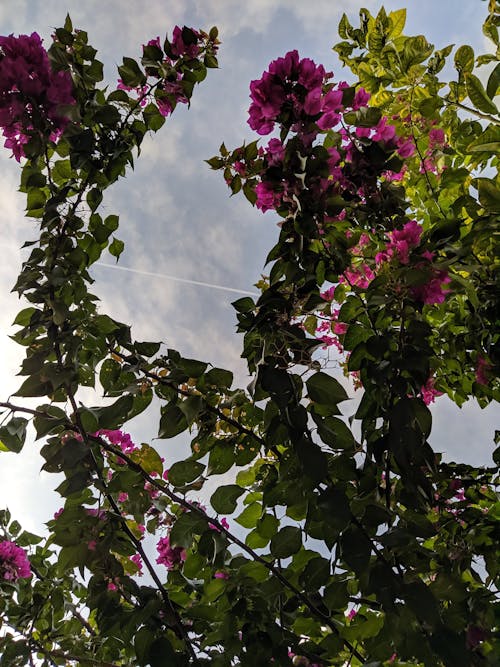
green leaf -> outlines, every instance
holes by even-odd
[[[151,103],[145,107],[143,111],[143,115],[144,121],[149,130],[156,132],[162,127],[165,122],[165,117],[159,112],[158,108],[155,104]]]
[[[292,526],[284,526],[271,540],[270,549],[272,554],[277,558],[287,558],[298,552],[302,545],[302,532],[299,528]]]
[[[175,463],[169,468],[168,479],[169,483],[177,487],[182,487],[199,478],[205,469],[205,465],[197,461],[189,460],[179,461]]]
[[[38,310],[33,307],[29,307],[21,310],[17,315],[13,323],[15,325],[24,326],[28,326],[31,322],[32,315]]]
[[[108,250],[112,256],[116,257],[117,261],[124,249],[124,242],[114,237],[113,240],[109,246]]]
[[[233,513],[237,505],[237,499],[243,494],[244,489],[237,485],[227,485],[218,488],[211,496],[210,502],[215,511],[220,514],[229,514]]]
[[[53,391],[53,387],[51,382],[41,380],[40,377],[34,375],[27,378],[15,394],[16,396],[31,397],[50,395]]]
[[[388,16],[390,24],[389,34],[389,38],[394,39],[402,34],[406,23],[406,9],[402,7],[402,9],[391,11]]]
[[[43,209],[45,205],[47,197],[44,191],[40,189],[35,188],[31,188],[28,192],[27,197],[27,210],[31,212],[32,211]]]
[[[345,390],[337,380],[328,374],[322,372],[318,372],[308,378],[306,382],[309,398],[313,401],[320,404],[328,405],[332,403],[336,404],[349,398]]]
[[[456,70],[463,74],[472,72],[474,68],[474,61],[475,57],[474,50],[468,45],[461,45],[457,50],[454,59]]]
[[[467,146],[467,152],[471,153],[478,152],[496,153],[500,151],[500,126],[492,124],[490,124],[483,133],[482,133],[473,141]]]
[[[230,371],[218,368],[213,368],[207,372],[204,377],[207,384],[215,386],[221,389],[230,388],[233,381],[233,373]]]
[[[482,206],[488,211],[494,213],[500,213],[500,189],[493,180],[485,178],[478,178],[477,180],[479,196],[479,200]]]
[[[257,521],[260,517],[262,513],[262,508],[261,504],[257,502],[253,502],[245,508],[243,512],[242,512],[235,521],[245,528],[249,529],[256,527]]]
[[[118,69],[120,76],[124,84],[128,86],[134,87],[145,84],[146,79],[145,75],[136,61],[128,57],[123,57],[123,65],[119,66]]]
[[[471,101],[477,109],[486,113],[498,115],[498,110],[496,106],[491,100],[487,94],[480,80],[473,73],[467,73],[465,78],[467,93]]]
[[[197,513],[193,512],[183,512],[175,522],[170,533],[170,541],[172,545],[188,548],[192,545],[194,535],[201,535],[207,528],[207,521]]]
[[[99,123],[107,127],[115,127],[119,123],[121,118],[118,110],[114,105],[108,104],[100,107],[95,111],[94,116],[94,120]]]
[[[329,561],[322,557],[318,556],[308,561],[300,577],[301,585],[307,590],[316,591],[329,582],[331,566]]]
[[[370,562],[371,546],[370,541],[360,529],[352,525],[343,532],[340,540],[340,544],[343,561],[359,575],[365,572]]]
[[[0,442],[3,451],[20,452],[23,448],[26,436],[26,431],[28,420],[21,417],[14,417],[5,425],[0,426]]]
[[[251,312],[255,309],[255,305],[254,300],[250,297],[244,297],[235,301],[231,304],[236,311],[242,313],[246,313]]]
[[[161,438],[171,438],[186,430],[188,428],[188,424],[184,414],[177,404],[171,403],[164,408],[162,410],[160,421],[158,437]]]
[[[93,213],[95,211],[102,201],[103,197],[102,191],[98,188],[92,188],[88,193],[86,198],[90,209]]]
[[[257,521],[257,525],[256,529],[259,535],[268,540],[272,538],[276,533],[279,527],[279,520],[272,514],[266,513]]]
[[[113,359],[106,359],[103,363],[100,370],[99,379],[102,386],[106,393],[115,383],[116,383],[120,376],[121,372],[121,366],[118,362]]]
[[[491,73],[488,79],[486,90],[488,96],[492,101],[497,94],[500,86],[500,63],[497,64]]]
[[[97,417],[100,428],[110,429],[114,429],[118,428],[127,420],[129,412],[132,408],[134,400],[133,396],[128,394],[118,398],[115,402],[110,405],[99,408],[93,408],[93,414]]]
[[[179,663],[178,655],[175,652],[170,642],[164,637],[160,637],[152,642],[147,652],[148,656],[148,662],[151,667],[176,667]]]
[[[344,13],[339,23],[338,28],[338,32],[340,37],[346,41],[349,37],[349,31],[353,29],[349,22],[347,15]]]
[[[137,449],[129,454],[130,458],[144,469],[148,474],[155,473],[161,475],[163,468],[162,459],[156,450],[152,447],[145,443],[142,443],[139,449]]]
[[[204,594],[206,598],[209,602],[214,602],[224,591],[227,585],[225,579],[212,579],[205,584],[204,589]]]

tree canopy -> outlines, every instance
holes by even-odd
[[[429,443],[433,420],[428,405],[442,394],[459,405],[474,397],[482,407],[499,399],[499,174],[500,120],[495,100],[500,84],[500,66],[496,53],[476,55],[469,45],[436,49],[424,36],[405,35],[405,10],[387,13],[383,8],[374,17],[364,8],[354,26],[344,14],[334,50],[352,73],[351,83],[335,81],[323,66],[290,50],[250,84],[249,126],[262,138],[232,149],[223,145],[207,165],[221,172],[232,194],[243,194],[258,210],[275,212],[279,230],[255,298],[245,296],[234,303],[251,381],[247,388],[233,386],[233,373],[154,342],[135,340],[131,326],[104,314],[91,290],[90,268],[106,251],[118,260],[125,244],[118,238],[119,215],[99,213],[105,190],[132,168],[145,134],[157,132],[217,64],[218,31],[175,26],[170,37],[148,41],[140,62],[124,57],[116,90],[103,85],[103,68],[84,30],[74,29],[69,15],[47,52],[37,34],[0,37],[0,121],[6,146],[20,164],[27,213],[38,229],[14,288],[26,303],[16,318],[14,340],[26,350],[17,397],[1,402],[0,450],[20,452],[30,421],[41,444],[43,470],[64,476],[56,490],[64,501],[43,538],[24,530],[7,509],[0,512],[0,665],[238,665],[375,666],[396,665],[462,667],[498,665],[499,446],[488,468],[444,461]],[[166,469],[154,443],[135,443],[127,423],[147,409],[162,441],[188,431],[192,442],[188,455]],[[483,30],[498,53],[499,5],[489,0]],[[344,378],[322,367],[323,350],[331,347],[340,355]],[[105,398],[97,406],[82,403],[79,389],[96,387]],[[199,491],[211,483],[210,507],[200,504]],[[452,80],[441,79],[448,63],[454,68]],[[357,387],[356,407],[347,401],[352,387]],[[226,482],[215,487],[211,479],[220,474]]]

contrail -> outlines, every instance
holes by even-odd
[[[193,285],[230,292],[238,294],[243,294],[253,296],[259,296],[256,292],[219,285],[206,282],[177,277],[160,273],[153,272],[136,269],[123,266],[110,264],[101,262],[98,262],[93,265],[96,266],[129,272],[141,275],[154,277],[183,283]]]
[[[243,294],[253,296],[259,296],[258,293],[247,290],[240,289],[199,281],[153,272],[146,271],[123,266],[110,264],[102,262],[97,262],[92,266],[97,266],[134,273],[140,275],[149,276],[199,286],[205,287],[238,294]],[[4,247],[13,250],[21,251],[20,250],[19,246],[9,242],[0,241],[0,247]]]

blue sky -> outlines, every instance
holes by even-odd
[[[271,60],[293,48],[323,64],[339,78],[345,78],[331,49],[343,10],[355,21],[361,5],[376,13],[380,5],[372,0],[249,0],[151,0],[147,3],[115,0],[2,0],[0,11],[2,34],[39,32],[48,46],[52,30],[62,24],[68,10],[75,26],[85,29],[105,64],[106,81],[116,84],[116,66],[124,55],[139,57],[141,44],[172,29],[175,24],[207,28],[217,24],[221,37],[220,65],[195,92],[190,111],[180,107],[158,135],[146,139],[134,172],[108,192],[103,203],[104,212],[120,214],[121,227],[117,235],[127,243],[119,264],[138,273],[99,267],[94,270],[95,292],[102,298],[102,311],[133,325],[137,339],[161,340],[184,354],[235,370],[240,385],[249,382],[239,355],[241,340],[235,333],[235,317],[229,303],[238,297],[235,293],[141,274],[154,273],[250,291],[263,270],[264,259],[278,232],[272,215],[253,210],[242,196],[231,198],[220,174],[211,171],[203,161],[216,153],[222,140],[231,148],[252,137],[246,122],[249,80],[258,78]],[[0,155],[2,178],[0,182],[3,261],[0,265],[0,369],[3,401],[19,384],[16,374],[22,355],[8,337],[15,314],[23,305],[10,292],[22,260],[17,247],[37,234],[32,222],[23,220],[23,196],[16,192],[19,173],[18,165],[3,151]],[[0,507],[7,505],[31,530],[37,530],[60,505],[55,477],[40,472],[39,443],[28,442],[22,455],[2,454],[0,458]],[[438,47],[469,42],[479,53],[488,49],[481,32],[481,20],[487,4],[476,0],[407,0],[407,32],[424,35]],[[460,410],[443,398],[434,407],[435,427],[431,440],[436,450],[449,452],[447,456],[475,463],[489,463],[498,408],[481,411],[471,403]],[[135,422],[133,436],[138,441],[149,441],[156,436],[156,423],[148,415]],[[158,448],[169,460],[185,447],[185,439],[176,444],[166,440]],[[391,0],[384,5],[389,12],[404,5]]]

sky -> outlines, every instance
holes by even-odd
[[[120,214],[119,237],[127,244],[117,269],[109,256],[92,272],[96,282],[92,289],[101,299],[101,311],[132,325],[137,340],[161,340],[187,357],[202,359],[234,371],[240,386],[249,382],[240,353],[242,340],[235,332],[235,313],[229,304],[241,294],[252,292],[264,269],[265,256],[278,235],[275,216],[253,209],[242,196],[231,197],[219,172],[212,172],[203,161],[215,155],[222,140],[230,148],[254,138],[247,124],[249,81],[260,77],[270,61],[294,48],[334,72],[337,78],[346,78],[330,48],[337,39],[337,26],[344,10],[354,23],[362,5],[375,14],[380,5],[373,0],[248,0],[150,0],[146,3],[128,0],[1,0],[0,7],[1,34],[39,32],[48,47],[53,29],[62,25],[68,11],[75,26],[88,31],[90,43],[98,49],[109,85],[116,85],[116,66],[124,55],[139,58],[143,42],[171,31],[175,24],[207,29],[217,24],[222,42],[219,70],[210,70],[206,81],[195,90],[190,111],[180,106],[157,135],[146,138],[134,172],[106,193],[101,212]],[[16,376],[23,353],[9,338],[16,313],[24,306],[11,291],[23,257],[18,249],[23,242],[37,237],[36,224],[23,218],[24,196],[18,192],[19,165],[0,149],[0,212],[2,261],[0,267],[0,400],[6,400],[21,383]],[[0,508],[7,506],[26,528],[38,533],[62,502],[53,490],[59,483],[54,475],[39,472],[43,462],[39,454],[40,444],[30,438],[21,454],[0,453]],[[448,458],[476,464],[491,464],[492,436],[500,414],[497,405],[482,411],[471,402],[460,410],[443,397],[433,406],[434,426],[431,442],[437,451],[444,451]],[[451,43],[470,43],[481,53],[488,48],[481,34],[481,21],[487,5],[477,0],[406,0],[408,34],[423,34],[439,48]],[[152,442],[158,425],[149,413],[134,422],[132,436],[137,441]],[[186,437],[175,441],[155,441],[161,454],[170,462],[180,453],[188,454]],[[384,2],[387,12],[404,6],[403,0]]]

